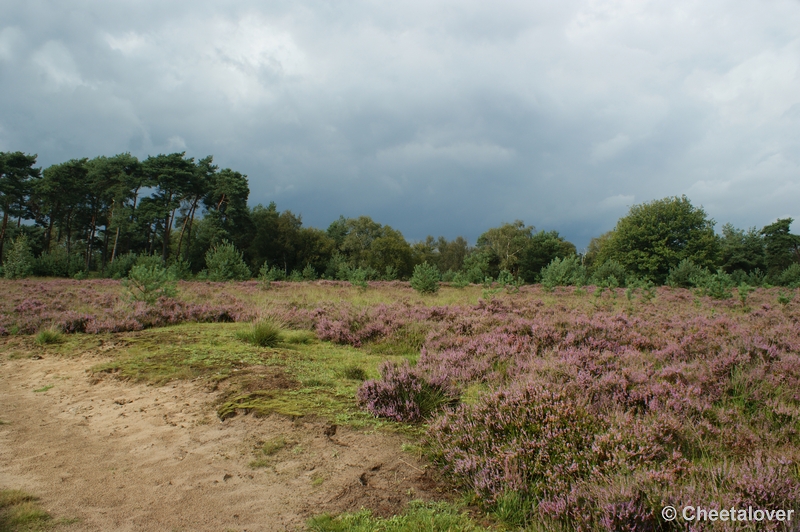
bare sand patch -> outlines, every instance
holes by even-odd
[[[305,520],[313,514],[370,508],[382,516],[401,511],[409,500],[442,498],[425,464],[402,450],[403,436],[381,432],[365,433],[345,427],[335,427],[322,419],[238,416],[220,422],[213,407],[217,394],[202,382],[176,382],[161,387],[126,383],[112,379],[92,380],[86,369],[106,359],[104,354],[96,352],[73,357],[46,355],[42,358],[0,359],[0,448],[0,487],[26,490],[41,497],[43,507],[54,516],[78,520],[58,530],[117,531],[188,530],[216,530],[263,531],[304,529]],[[268,456],[260,450],[264,443],[280,437],[285,444]],[[259,458],[261,467],[250,466]]]

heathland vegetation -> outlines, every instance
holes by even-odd
[[[791,530],[787,521],[681,523],[663,520],[662,507],[751,508],[800,512],[800,299],[800,238],[790,232],[791,219],[781,219],[761,229],[742,230],[726,224],[719,235],[705,212],[682,196],[635,205],[613,230],[595,239],[582,255],[556,232],[542,232],[519,221],[488,229],[471,248],[464,239],[435,239],[409,244],[399,232],[365,217],[335,220],[326,231],[302,227],[299,216],[270,207],[247,207],[247,177],[231,170],[217,170],[210,157],[196,162],[179,153],[138,161],[129,155],[67,162],[38,172],[34,157],[5,153],[0,157],[5,280],[0,280],[0,343],[31,335],[30,348],[13,347],[8,356],[24,357],[27,349],[60,357],[90,350],[98,337],[119,339],[110,358],[91,367],[92,374],[153,383],[193,379],[223,384],[215,407],[220,420],[242,414],[326,417],[337,425],[397,427],[418,440],[413,452],[423,452],[473,507],[483,510],[479,525],[453,503],[412,504],[406,514],[382,520],[366,512],[317,517],[308,523],[313,530],[479,530],[485,527],[538,531]],[[253,461],[255,468],[281,454],[264,448]]]

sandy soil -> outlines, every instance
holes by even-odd
[[[423,463],[401,451],[402,437],[383,433],[366,434],[318,420],[240,415],[222,422],[216,416],[212,404],[217,395],[198,382],[182,382],[159,387],[125,383],[110,379],[92,382],[85,370],[105,359],[101,352],[71,358],[50,356],[37,359],[0,357],[0,437],[0,488],[22,489],[39,496],[45,509],[57,518],[74,518],[78,520],[58,530],[114,531],[201,530],[273,531],[303,529],[306,519],[313,514],[370,508],[382,515],[397,513],[410,499],[442,498]],[[252,468],[249,464],[259,456],[261,443],[282,436],[288,445],[269,458],[267,467]],[[49,390],[34,392],[52,384]]]

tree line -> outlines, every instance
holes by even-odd
[[[559,284],[652,282],[690,284],[703,273],[722,273],[752,284],[790,284],[800,281],[800,237],[790,233],[791,218],[781,219],[763,228],[738,229],[727,223],[717,235],[714,221],[685,197],[666,198],[632,207],[612,231],[593,239],[584,254],[555,231],[539,231],[519,220],[486,230],[472,247],[464,238],[428,237],[422,241],[409,243],[398,230],[365,217],[335,219],[326,230],[304,226],[300,215],[287,210],[280,212],[275,204],[248,206],[249,188],[247,176],[229,168],[220,169],[210,156],[196,160],[183,153],[161,154],[140,160],[128,153],[107,157],[74,159],[42,169],[36,167],[36,156],[17,152],[0,152],[0,259],[6,278],[20,275],[124,277],[136,261],[156,259],[182,277],[203,276],[209,273],[209,252],[223,246],[244,264],[237,269],[236,279],[259,275],[272,279],[409,279],[418,264],[433,266],[445,281],[482,282],[503,276],[527,283],[542,282],[550,266],[561,268]],[[21,270],[14,265],[21,261],[27,265]]]

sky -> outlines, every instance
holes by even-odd
[[[380,2],[174,0],[170,1],[0,0],[0,151],[35,153],[42,168],[68,159],[129,152],[139,157],[181,151],[196,159],[213,154],[215,163],[249,175],[251,204],[275,202],[279,209],[301,214],[305,225],[326,228],[335,218],[365,215],[401,231],[408,240],[463,236],[472,244],[485,229],[519,219],[542,230],[556,230],[583,249],[591,238],[610,230],[632,205],[683,194],[721,225],[761,227],[781,217],[800,216],[800,0],[606,1],[583,0],[490,2],[471,0]]]

